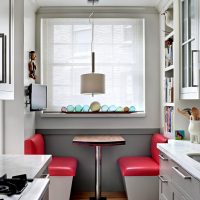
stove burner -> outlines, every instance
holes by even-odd
[[[27,182],[29,181],[26,176],[26,175],[13,176],[11,179],[8,179],[6,173],[4,176],[0,177],[0,194],[2,194],[10,196],[15,194],[19,194],[22,193],[22,192],[25,188],[27,186]]]
[[[9,190],[9,187],[4,185],[0,185],[0,193],[3,193]]]

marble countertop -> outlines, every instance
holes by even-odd
[[[28,178],[33,178],[40,177],[47,167],[51,160],[51,155],[0,155],[0,176],[7,174],[8,178],[10,178],[15,175],[26,174]]]
[[[159,144],[157,145],[158,149],[164,153],[168,156],[174,161],[181,166],[189,173],[199,180],[200,180],[200,162],[198,162],[189,157],[188,154],[200,154],[200,144],[194,144],[189,141],[183,141],[169,140],[169,142],[164,144]]]

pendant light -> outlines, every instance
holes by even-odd
[[[91,17],[93,17],[94,13],[94,3],[98,1],[96,0],[88,0],[88,2],[92,2],[93,8],[93,10],[89,17],[89,20],[92,25],[92,33],[91,50],[92,67],[92,71],[91,73],[83,74],[81,76],[81,94],[91,94],[92,96],[98,94],[104,94],[105,92],[105,74],[95,73],[95,53],[93,49],[94,37],[94,21],[91,22]]]

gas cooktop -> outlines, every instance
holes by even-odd
[[[32,179],[27,179],[27,178],[26,174],[15,176],[9,179],[6,174],[1,177],[0,178],[0,196],[1,194],[5,195],[10,196],[17,194],[21,194],[28,184],[28,182],[32,182],[34,180]]]

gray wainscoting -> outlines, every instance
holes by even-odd
[[[102,190],[111,192],[118,191],[124,191],[123,181],[120,172],[119,168],[117,164],[117,158],[124,156],[145,156],[149,155],[150,147],[150,143],[151,135],[156,132],[159,132],[159,129],[144,129],[122,130],[51,130],[43,129],[36,131],[45,135],[46,151],[47,154],[51,154],[57,156],[73,156],[77,158],[78,162],[77,174],[76,175],[73,182],[73,191],[88,191],[94,191],[94,180],[95,182],[94,169],[95,165],[94,158],[94,147],[79,145],[72,144],[73,136],[80,134],[121,134],[126,140],[126,145],[120,146],[103,147],[102,172]]]

